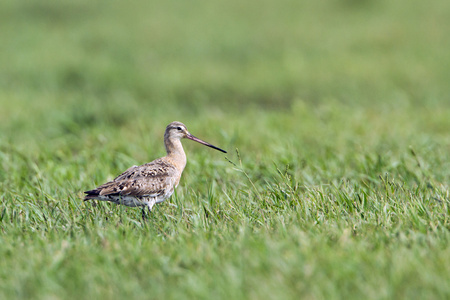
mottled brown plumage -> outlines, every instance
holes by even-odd
[[[172,122],[167,127],[164,136],[164,141],[167,155],[144,165],[131,167],[113,180],[102,185],[93,190],[87,191],[84,200],[97,200],[108,201],[133,207],[138,206],[147,207],[150,211],[155,203],[159,203],[170,197],[178,184],[186,164],[186,157],[181,142],[181,138],[187,138],[225,153],[225,151],[201,140],[195,137],[188,132],[185,125],[180,122]]]

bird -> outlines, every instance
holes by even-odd
[[[186,156],[182,146],[181,139],[189,139],[227,154],[226,151],[202,140],[192,135],[184,124],[175,120],[166,127],[164,135],[164,142],[167,155],[145,164],[131,167],[111,181],[105,183],[92,190],[85,191],[84,201],[93,200],[107,201],[131,207],[142,207],[142,218],[145,219],[145,207],[150,214],[154,205],[162,202],[170,197],[179,183],[183,171],[186,165]]]

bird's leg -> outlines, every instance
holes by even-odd
[[[143,207],[142,210],[142,216],[143,222],[145,222],[149,219],[148,215],[149,216],[151,211],[149,208],[149,213],[146,213],[146,207]]]
[[[152,210],[152,208],[156,202],[156,200],[154,199],[150,200],[152,201],[148,201],[146,206],[148,210],[148,215],[150,215]],[[146,218],[145,208],[144,206],[142,209],[142,217],[144,221],[148,218]]]
[[[145,207],[142,207],[142,221],[146,222],[145,221]]]

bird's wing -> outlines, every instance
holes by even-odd
[[[164,194],[168,186],[173,186],[176,180],[178,170],[172,165],[160,159],[140,166],[133,166],[111,181],[106,183],[91,191],[85,192],[89,195],[85,198],[95,198],[95,196],[120,195],[125,196],[139,196],[155,197]]]

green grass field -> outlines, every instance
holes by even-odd
[[[423,1],[416,0],[242,1],[133,1],[129,2],[81,1],[3,1],[0,6],[0,299],[450,299],[450,38],[450,4],[449,0]],[[187,140],[183,142],[188,160],[180,185],[170,200],[156,206],[146,224],[141,219],[141,210],[107,203],[82,203],[83,192],[117,176],[132,165],[145,163],[165,154],[163,140],[164,127],[173,120],[183,121],[194,135],[229,151],[226,155]]]

